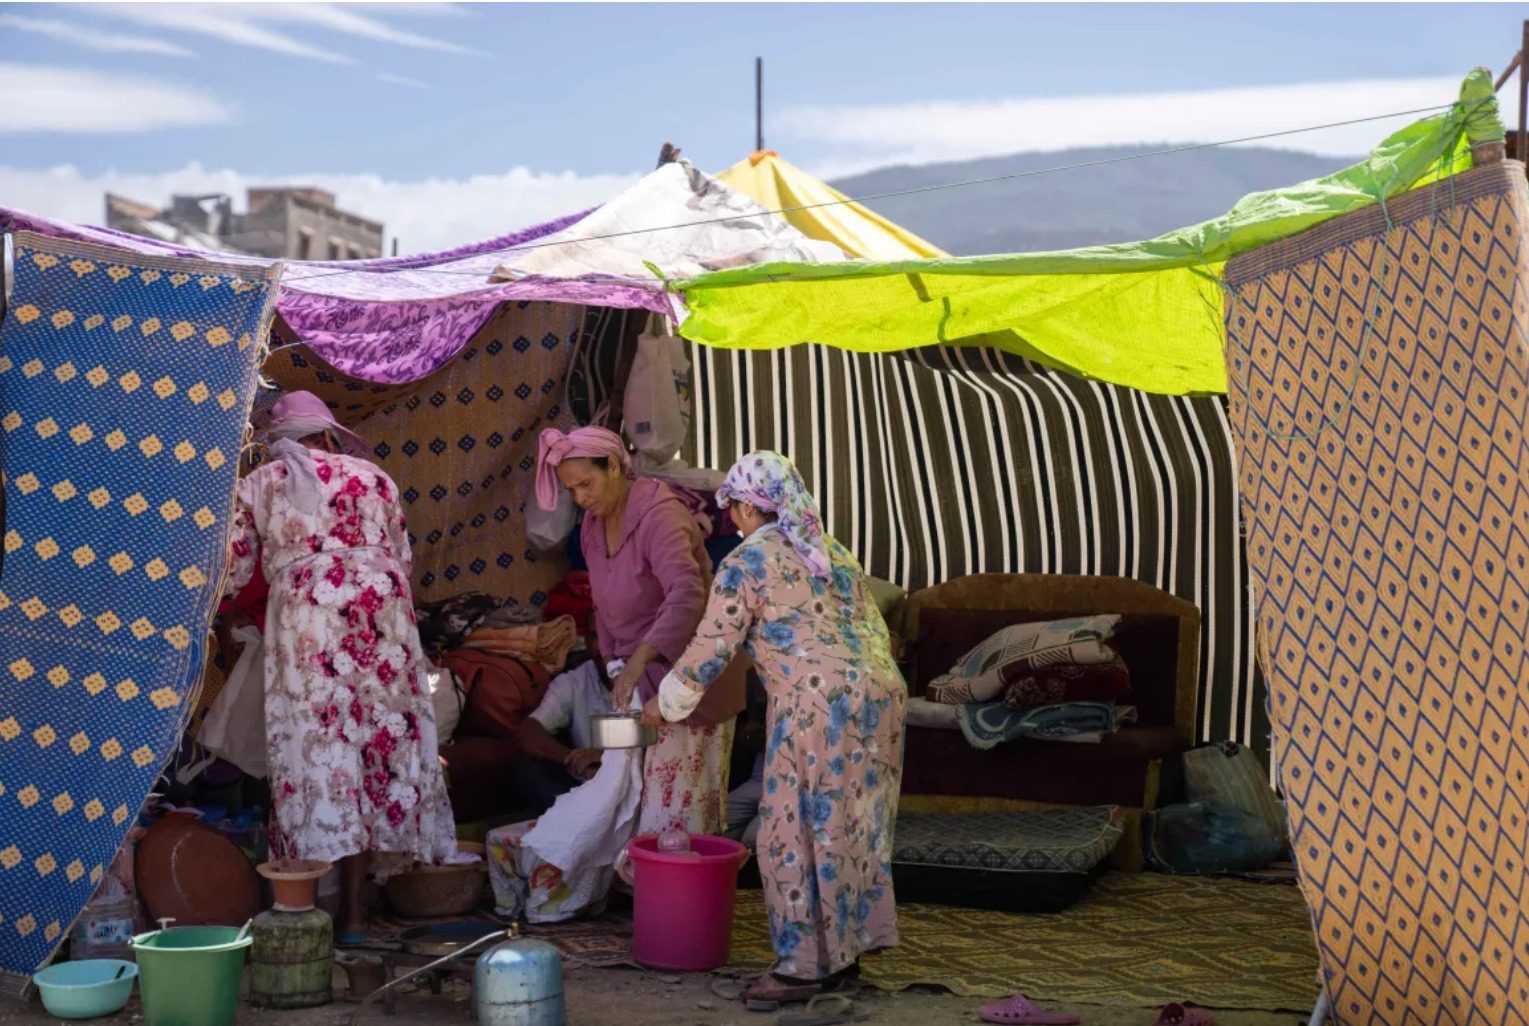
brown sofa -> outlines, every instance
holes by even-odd
[[[1132,674],[1132,691],[1121,703],[1136,706],[1139,720],[1095,745],[1021,740],[986,751],[971,748],[960,731],[913,727],[907,730],[901,804],[910,811],[966,811],[1112,804],[1134,812],[1157,807],[1163,801],[1164,768],[1173,768],[1195,732],[1200,616],[1196,606],[1144,583],[1126,578],[1033,574],[971,575],[915,593],[906,602],[902,627],[904,670],[912,695],[921,695],[931,680],[948,671],[967,651],[1007,625],[1113,612],[1123,617],[1115,640]],[[1130,864],[1138,850],[1129,832],[1122,847]]]

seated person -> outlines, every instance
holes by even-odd
[[[738,718],[730,779],[740,781],[727,796],[726,813],[727,830],[724,836],[742,843],[752,850],[760,825],[759,814],[763,791],[763,768],[765,756],[765,724],[768,702],[767,694],[756,672],[750,668],[747,677],[745,710]]]
[[[517,737],[520,753],[513,777],[518,809],[527,818],[537,818],[546,812],[561,795],[594,776],[600,765],[602,751],[591,746],[589,717],[614,712],[611,696],[611,685],[597,659],[592,659],[554,678],[537,708],[521,724]],[[567,737],[568,745],[559,740],[558,735]]]
[[[760,813],[763,791],[763,774],[765,754],[762,750],[756,758],[749,779],[732,789],[727,798],[727,817],[728,829],[725,836],[753,850],[761,824]]]

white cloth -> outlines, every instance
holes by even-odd
[[[252,778],[267,777],[267,765],[263,639],[261,630],[249,624],[232,632],[232,639],[243,643],[244,647],[222,690],[212,704],[199,732],[198,740],[205,749],[237,767]]]
[[[658,691],[659,706],[661,714],[665,720],[672,723],[686,719],[698,708],[704,696],[704,690],[690,686],[672,670],[661,681]]]
[[[577,749],[592,747],[589,719],[593,715],[607,715],[614,712],[611,694],[600,679],[598,668],[592,660],[566,673],[561,674],[552,680],[547,692],[530,716],[552,734],[567,730],[570,736],[570,747]]]
[[[449,743],[459,722],[464,703],[463,690],[455,674],[443,668],[435,667],[426,671],[425,675],[431,696],[436,722],[438,745],[443,746]]]
[[[598,771],[593,778],[561,796],[524,837],[522,845],[544,861],[559,868],[569,886],[577,893],[586,878],[592,883],[615,864],[635,830],[643,787],[643,749],[606,750]],[[641,709],[634,695],[633,710]]]

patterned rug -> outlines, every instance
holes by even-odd
[[[1504,164],[1472,171],[1235,259],[1225,271],[1234,296],[1227,309],[1230,422],[1240,450],[1241,494],[1284,793],[1339,1024],[1525,1023],[1529,1014],[1529,793],[1529,664],[1524,647],[1529,625],[1529,455],[1524,434],[1529,418],[1529,246],[1529,196],[1521,164]]]
[[[1214,1008],[1309,1011],[1315,999],[1317,966],[1308,914],[1297,890],[1222,879],[1178,877],[1147,873],[1115,873],[1102,877],[1088,897],[1061,914],[1029,916],[927,905],[899,905],[900,947],[862,960],[862,983],[892,992],[916,986],[942,986],[962,996],[995,997],[1021,992],[1045,1001],[1147,1008],[1173,1001],[1189,1001]],[[773,960],[762,891],[740,892],[732,946],[735,969],[761,971]]]
[[[108,866],[190,716],[226,558],[226,530],[259,356],[268,332],[279,271],[164,258],[18,233],[14,239],[14,288],[0,333],[0,421],[7,468],[4,577],[0,603],[0,989],[17,989],[57,948]]]

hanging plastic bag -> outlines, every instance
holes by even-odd
[[[560,552],[577,522],[578,509],[567,489],[559,487],[557,509],[551,512],[543,510],[534,498],[526,504],[525,518],[527,540],[540,552],[545,553]]]
[[[222,690],[211,706],[198,735],[199,743],[211,753],[234,765],[251,777],[262,778],[267,777],[267,765],[263,642],[261,630],[248,624],[233,631],[232,638],[244,646]]]
[[[685,440],[690,420],[689,365],[683,340],[671,334],[667,319],[654,314],[650,319],[647,329],[639,338],[623,397],[623,426],[626,434],[647,467],[667,466],[678,453]]]

